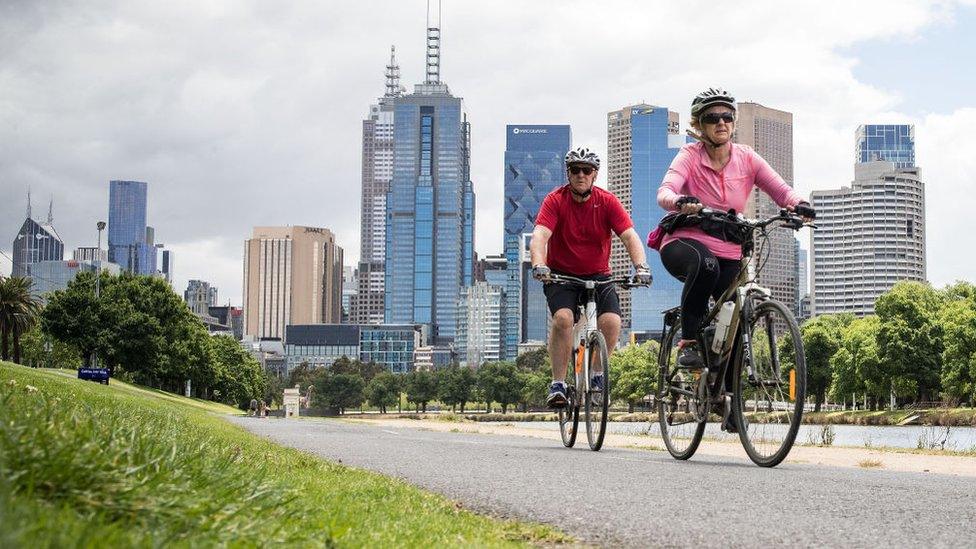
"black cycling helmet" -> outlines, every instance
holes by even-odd
[[[735,98],[727,91],[721,88],[708,88],[697,95],[693,100],[691,106],[691,120],[696,123],[700,116],[704,111],[713,106],[722,105],[729,107],[733,112],[737,112],[737,104]]]

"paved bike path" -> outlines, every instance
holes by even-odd
[[[442,494],[478,512],[548,523],[587,542],[608,546],[880,546],[972,547],[976,533],[976,487],[972,478],[920,473],[899,473],[785,463],[773,469],[762,469],[743,459],[702,456],[680,463],[665,453],[611,448],[592,453],[586,448],[585,433],[575,449],[564,449],[557,440],[513,436],[437,432],[411,428],[389,428],[362,423],[315,419],[288,420],[235,418],[231,420],[254,433],[343,464],[376,471]]]

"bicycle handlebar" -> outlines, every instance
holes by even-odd
[[[639,284],[633,283],[630,277],[618,277],[605,280],[589,280],[576,277],[569,275],[552,274],[548,277],[550,282],[562,284],[585,285],[591,281],[597,286],[612,284],[618,285],[625,288],[646,287],[651,286],[648,284]]]
[[[709,208],[702,208],[696,215],[713,219],[732,224],[752,228],[757,228],[764,229],[768,226],[779,221],[783,222],[783,227],[792,228],[795,232],[805,226],[816,229],[818,227],[812,223],[804,222],[802,217],[785,209],[781,209],[778,215],[769,218],[764,220],[758,219],[748,219],[743,217],[739,214],[734,215],[730,212],[726,212]]]

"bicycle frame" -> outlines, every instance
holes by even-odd
[[[587,393],[590,389],[590,352],[587,343],[592,333],[598,331],[595,290],[596,286],[596,281],[586,281],[584,287],[587,293],[587,299],[585,305],[578,305],[582,317],[574,329],[573,339],[575,347],[573,352],[575,377],[577,390]]]

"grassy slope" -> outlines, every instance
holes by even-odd
[[[414,547],[436,545],[508,546],[525,542],[556,543],[567,539],[547,527],[499,521],[466,512],[448,500],[376,474],[342,467],[255,437],[209,413],[213,405],[118,383],[107,386],[78,381],[58,372],[32,370],[2,362],[0,366],[0,547],[36,546],[200,546],[223,545],[246,546],[296,542],[300,545],[379,546]]]

